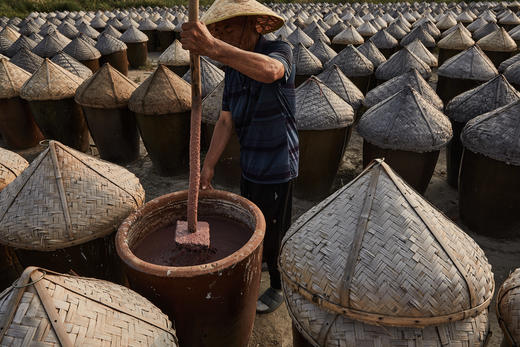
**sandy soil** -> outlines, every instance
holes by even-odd
[[[446,182],[446,164],[444,150],[440,156],[431,182],[425,195],[427,199],[473,237],[484,250],[493,268],[497,287],[501,284],[512,270],[520,265],[520,239],[512,240],[499,240],[483,237],[473,233],[461,224],[458,214],[458,200],[457,191],[451,188]],[[249,346],[253,347],[268,346],[279,346],[288,347],[292,346],[291,320],[284,305],[274,313],[266,315],[257,315],[253,333]],[[155,171],[143,145],[141,143],[141,155],[139,159],[126,167],[138,176],[146,192],[147,201],[164,194],[179,190],[186,189],[188,185],[188,172],[172,177],[160,177]],[[355,130],[346,151],[331,192],[347,183],[361,172],[362,166],[361,154],[362,140]],[[153,52],[150,56],[151,64],[146,69],[129,71],[129,78],[139,83],[144,81],[156,64],[159,54]],[[502,333],[497,323],[493,301],[490,314],[492,335],[488,346],[498,347],[502,338]],[[315,203],[294,198],[293,215],[295,220]],[[42,150],[42,146],[32,149],[18,152],[30,161]],[[262,277],[261,290],[265,290],[269,284],[268,274],[264,272]],[[228,190],[238,193],[238,187],[223,187],[216,184],[215,188]],[[92,143],[91,154],[97,155],[97,150]]]

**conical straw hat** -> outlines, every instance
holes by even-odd
[[[284,19],[266,6],[254,0],[216,0],[207,11],[203,15],[199,20],[207,25],[228,19],[241,16],[256,16],[257,20],[256,26],[257,30],[260,34],[265,34],[279,29],[284,23]]]
[[[494,280],[490,265],[484,253],[476,242],[395,174],[384,162],[377,160],[355,179],[301,216],[290,228],[283,240],[280,252],[279,263],[284,285],[291,287],[305,298],[318,306],[336,314],[370,324],[388,326],[421,327],[459,321],[487,310],[493,296]]]

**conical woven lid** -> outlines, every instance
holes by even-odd
[[[387,60],[386,59],[385,57],[379,50],[371,41],[372,40],[367,40],[365,43],[358,47],[359,52],[361,53],[371,61],[375,68],[376,68]]]
[[[470,23],[475,19],[467,12],[469,11],[464,11],[456,17],[456,20],[463,23]]]
[[[498,70],[500,73],[504,73],[508,67],[509,67],[520,60],[520,54],[517,54],[508,59],[503,61],[499,66]]]
[[[49,100],[59,100],[74,97],[77,88],[83,81],[83,79],[68,71],[46,58],[38,70],[34,73],[30,79],[26,81],[21,90],[20,95],[22,98],[30,101]]]
[[[408,50],[417,56],[429,66],[429,67],[434,68],[432,67],[437,67],[438,63],[438,61],[436,57],[426,48],[420,40],[416,39],[416,40],[412,42],[406,46]]]
[[[493,159],[513,165],[520,166],[520,101],[516,101],[507,105],[490,112],[480,115],[468,122],[463,131],[461,138],[464,147],[476,153],[480,153]]]
[[[373,36],[370,39],[378,49],[391,49],[398,46],[400,44],[399,43],[396,38],[395,38],[385,29],[379,31]]]
[[[0,99],[6,99],[15,97],[19,96],[21,89],[23,85],[31,76],[31,74],[19,67],[10,62],[7,59],[3,58],[0,61]]]
[[[90,26],[95,29],[102,29],[106,26],[106,22],[101,18],[97,16],[90,22]]]
[[[498,75],[498,72],[493,63],[477,45],[475,45],[447,60],[438,68],[438,76],[444,76],[448,78],[453,78],[482,81],[486,81]]]
[[[296,121],[298,130],[324,130],[341,128],[349,126],[353,123],[354,112],[352,107],[345,101],[316,77],[312,76],[296,89]]]
[[[15,56],[10,59],[10,62],[18,66],[31,73],[33,73],[40,67],[44,60],[44,59],[33,53],[29,50],[25,48],[21,48]]]
[[[72,57],[67,54],[63,52],[60,52],[54,56],[51,60],[54,63],[60,66],[79,77],[83,80],[91,76],[93,71]]]
[[[66,53],[73,57],[79,61],[84,61],[98,59],[101,57],[101,53],[93,46],[88,43],[79,37],[72,40],[62,51]]]
[[[520,23],[520,18],[513,12],[510,13],[503,17],[498,21],[500,24],[507,25],[519,25]]]
[[[28,267],[14,284],[4,291],[0,299],[0,318],[5,330],[0,331],[0,344],[4,344],[42,346],[66,346],[81,345],[86,346],[117,345],[178,346],[175,331],[168,317],[149,301],[128,288],[106,281],[63,274],[36,267]]]
[[[420,327],[457,321],[484,311],[488,306],[494,293],[494,282],[491,266],[477,243],[403,181],[384,162],[376,160],[356,178],[300,217],[290,228],[283,240],[280,253],[279,263],[284,285],[292,287],[308,300],[332,312],[366,323],[388,326]]]
[[[287,38],[288,41],[295,46],[299,43],[302,43],[305,47],[309,47],[315,42],[304,32],[299,27],[291,33]]]
[[[54,31],[45,36],[43,40],[36,45],[32,51],[36,54],[44,58],[51,58],[65,47],[70,41],[66,41],[59,37],[58,33]]]
[[[511,103],[520,99],[520,94],[506,79],[503,75],[499,75],[491,80],[475,88],[458,95],[447,104],[446,111],[446,115],[453,120],[461,123],[465,123],[474,118],[480,115]]]
[[[322,40],[328,44],[332,43],[331,42],[329,38],[326,35],[323,29],[318,25],[316,28],[311,31],[308,35],[313,39],[314,43],[320,40]]]
[[[404,47],[404,48],[395,53],[385,62],[378,67],[375,73],[376,78],[379,80],[387,80],[415,69],[420,73],[423,78],[428,79],[431,77],[431,68],[421,59],[409,50],[408,48]]]
[[[338,22],[325,32],[328,37],[334,37],[347,28],[347,24],[346,26],[342,21],[340,22]]]
[[[111,27],[116,30],[118,31],[122,29],[123,28],[123,24],[115,17],[113,19],[112,17],[109,21],[108,20],[106,24],[105,30],[109,27]]]
[[[382,148],[418,152],[427,152],[438,150],[446,145],[452,137],[452,130],[450,121],[445,115],[431,104],[410,86],[405,86],[402,90],[377,104],[364,113],[360,120],[357,128],[360,135],[369,142]]]
[[[474,32],[481,28],[482,27],[487,24],[487,21],[481,17],[479,17],[479,18],[467,26],[467,28],[470,32]]]
[[[137,178],[124,168],[111,163],[99,160],[54,141],[50,141],[48,148],[41,153],[21,175],[0,193],[0,243],[16,248],[44,251],[50,251],[84,243],[97,238],[103,237],[113,232],[126,216],[144,203],[144,191]]]
[[[20,34],[10,26],[8,24],[0,33],[0,37],[4,37],[8,39],[13,42],[14,42],[19,38]]]
[[[504,334],[504,342],[514,346],[520,342],[520,327],[517,323],[519,318],[520,296],[520,268],[518,268],[514,271],[513,271],[500,287],[497,294],[496,305],[497,318]]]
[[[83,23],[78,26],[78,31],[84,35],[88,37],[93,39],[97,39],[99,36],[100,35],[98,31],[91,27],[87,24],[85,23]]]
[[[439,110],[442,111],[444,107],[443,103],[434,90],[414,68],[413,70],[393,78],[374,88],[367,93],[363,102],[366,108],[370,108],[398,92],[402,90],[406,86],[410,86],[431,104]]]
[[[189,66],[190,60],[189,51],[182,48],[182,45],[176,38],[173,43],[160,55],[158,60],[159,64],[163,64],[169,66]]]
[[[117,69],[113,68],[110,64],[106,63],[91,77],[83,82],[78,88],[75,95],[75,100],[79,105],[95,108],[99,108],[108,109],[126,107],[132,94],[138,85],[119,72]]]
[[[401,40],[407,33],[408,32],[396,22],[394,22],[385,29],[385,30],[397,40]]]
[[[304,44],[299,43],[293,51],[293,63],[296,68],[296,75],[315,75],[320,73],[323,69],[322,62],[303,45]]]
[[[366,22],[361,25],[362,26],[357,27],[357,30],[362,36],[367,37],[373,36],[378,31],[370,22]]]
[[[493,32],[500,30],[500,27],[495,23],[488,23],[474,32],[473,34],[473,38],[476,42],[477,41]]]
[[[95,48],[99,50],[102,55],[109,55],[118,52],[120,52],[127,49],[126,44],[120,40],[108,34],[101,34],[98,38]]]
[[[29,38],[25,36],[20,36],[18,40],[16,41],[7,49],[6,54],[8,57],[12,57],[23,47],[29,49],[27,50],[32,50],[37,44],[36,42]]]
[[[349,77],[368,76],[372,74],[374,70],[374,67],[371,61],[369,60],[352,45],[348,45],[335,57],[325,64],[325,69],[335,64]]]
[[[200,62],[201,79],[202,95],[203,98],[213,90],[224,78],[224,72],[213,64],[203,57],[201,57]],[[186,82],[191,83],[191,71],[187,71],[183,77],[182,77]]]
[[[101,34],[107,34],[117,39],[120,39],[122,35],[122,33],[111,25],[107,25],[106,27]]]
[[[222,108],[222,102],[225,84],[225,82],[221,81],[214,90],[207,95],[202,101],[202,122],[213,125],[218,121]]]
[[[456,25],[458,23],[457,22],[454,16],[450,13],[443,15],[441,19],[436,23],[437,28],[441,30],[445,30],[450,28]]]
[[[481,49],[486,51],[507,52],[511,52],[516,51],[517,45],[515,42],[503,28],[499,30],[495,31],[488,35],[480,39],[477,43]]]
[[[358,45],[362,44],[364,41],[363,37],[359,34],[359,33],[352,25],[348,25],[344,30],[339,33],[332,39],[332,43],[335,44],[350,45],[348,44]]]
[[[79,33],[77,29],[74,26],[67,22],[64,22],[57,27],[58,31],[68,38],[71,39],[75,38]]]
[[[172,113],[181,113],[191,110],[191,88],[189,84],[163,65],[159,65],[157,69],[134,91],[130,98],[128,106],[133,112],[148,115],[162,115]]]
[[[309,49],[309,51],[315,55],[321,62],[323,64],[324,64],[336,56],[337,54],[332,48],[323,41],[321,40],[317,40]]]
[[[127,43],[136,43],[147,42],[149,37],[135,27],[131,26],[123,33],[119,39],[124,42]]]
[[[166,32],[169,31],[174,31],[175,27],[175,25],[170,21],[166,19],[162,19],[157,26],[157,30],[160,31]]]
[[[145,30],[147,31],[156,30],[157,26],[153,21],[148,18],[144,20],[139,24],[139,30]]]
[[[7,53],[9,49],[14,43],[15,42],[11,40],[0,32],[0,54],[1,54],[7,55]]]
[[[30,164],[22,157],[16,153],[2,148],[0,146],[0,191],[9,184],[17,178]]]
[[[466,33],[457,27],[454,31],[442,39],[437,44],[439,48],[455,50],[464,50],[470,47],[475,43],[471,36]]]
[[[316,77],[318,77],[321,81],[351,106],[356,111],[362,104],[364,98],[363,94],[354,83],[349,80],[347,76],[345,76],[341,70],[337,65],[333,65]]]
[[[415,28],[409,33],[404,37],[402,38],[400,42],[401,46],[406,46],[415,40],[420,40],[427,48],[435,47],[435,39],[427,32],[426,32],[422,26]]]

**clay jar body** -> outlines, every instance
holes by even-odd
[[[146,65],[148,57],[147,42],[138,42],[134,43],[126,43],[127,47],[127,51],[128,61],[131,67],[136,68]]]
[[[45,138],[57,140],[68,146],[80,151],[85,152],[89,149],[89,134],[88,129],[81,107],[75,102],[73,97],[59,100],[39,100],[28,101],[35,119]]]
[[[125,48],[124,50],[112,53],[107,55],[103,55],[100,59],[100,65],[105,65],[103,64],[108,63],[122,73],[123,75],[128,76],[128,64],[127,51]]]
[[[177,66],[171,65],[167,65],[167,66],[169,69],[180,77],[184,76],[189,69],[190,69],[189,65],[181,65]]]
[[[429,152],[420,153],[416,152],[400,150],[384,149],[378,146],[372,144],[365,140],[363,142],[363,167],[368,166],[373,159],[380,158],[385,158],[386,163],[420,194],[424,194],[427,188],[433,174],[436,165],[440,150],[436,150]]]
[[[178,192],[162,196],[149,202],[126,219],[121,226],[116,237],[116,249],[124,264],[132,288],[152,301],[175,322],[178,337],[181,345],[194,347],[239,346],[246,346],[253,328],[261,271],[262,245],[265,229],[265,221],[259,209],[249,201],[232,193],[214,190],[200,192],[199,201],[199,218],[203,220],[205,216],[220,216],[239,222],[249,228],[248,232],[253,232],[249,240],[239,250],[224,258],[212,263],[195,266],[173,267],[150,264],[136,257],[132,252],[136,245],[148,235],[161,228],[186,219],[187,191]]]
[[[483,235],[502,238],[519,236],[520,224],[518,217],[520,210],[520,166],[510,165],[474,152],[464,148],[460,170],[459,187],[459,210],[461,219],[471,230]]]
[[[456,189],[457,189],[458,185],[459,172],[461,159],[463,150],[463,146],[460,137],[462,130],[466,124],[452,120],[451,121],[453,133],[453,137],[448,144],[446,149],[447,179],[449,185]]]
[[[474,88],[485,82],[484,81],[465,79],[451,78],[444,76],[438,75],[438,82],[436,90],[439,96],[445,105],[452,99],[456,96],[464,92]]]
[[[44,138],[35,122],[29,106],[26,101],[17,96],[5,99],[0,99],[0,132],[8,148],[13,149],[24,149],[36,146]]]
[[[157,31],[158,47],[160,51],[164,51],[167,48],[174,42],[175,38],[175,31]]]
[[[89,68],[92,72],[93,73],[97,72],[97,71],[100,67],[99,59],[92,59],[90,60],[86,60],[80,61],[82,64]]]
[[[299,174],[296,180],[294,193],[296,197],[303,199],[314,200],[320,200],[329,195],[330,190],[351,134],[351,126],[341,128],[325,130],[298,130],[300,155],[299,170]]]

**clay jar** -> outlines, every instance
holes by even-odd
[[[89,149],[89,137],[88,128],[80,106],[74,100],[74,96],[77,88],[84,80],[46,59],[43,64],[23,86],[21,90],[20,97],[28,101],[36,122],[41,130],[45,138],[58,140],[66,145],[78,150],[85,152]]]
[[[160,175],[169,176],[187,171],[189,139],[191,100],[191,90],[190,85],[163,65],[160,66],[134,91],[129,101],[129,109],[136,113],[137,122],[145,146],[152,161],[154,167]]]
[[[441,65],[447,60],[452,57],[470,47],[475,43],[474,41],[468,33],[464,31],[459,26],[455,30],[440,40],[437,45],[439,49],[438,64]]]
[[[502,28],[491,33],[480,39],[477,43],[480,47],[495,65],[498,68],[501,63],[515,54],[517,50],[517,45],[508,33]]]
[[[149,52],[155,51],[157,47],[157,26],[151,19],[147,18],[146,19],[142,21],[139,25],[138,29],[144,33],[148,38],[148,43],[147,48]]]
[[[237,251],[222,259],[201,265],[177,267],[152,264],[139,259],[133,252],[139,242],[158,229],[174,224],[179,219],[186,220],[187,191],[178,192],[162,196],[149,202],[126,219],[120,227],[116,237],[116,250],[124,264],[131,288],[150,300],[170,317],[175,317],[176,330],[180,345],[193,347],[246,346],[252,331],[254,320],[261,273],[262,244],[265,231],[265,222],[261,211],[253,204],[240,196],[227,192],[214,190],[199,192],[199,219],[210,216],[220,216],[242,224],[246,227],[245,232],[252,234],[248,241]]]
[[[75,97],[76,102],[81,105],[92,137],[98,149],[101,159],[122,164],[134,161],[139,156],[139,135],[134,113],[128,109],[128,100],[137,85],[107,63],[94,75],[85,81],[78,87]]]
[[[158,47],[160,51],[164,51],[174,42],[176,34],[175,33],[175,25],[167,19],[163,19],[157,26],[157,33]]]
[[[412,88],[406,85],[401,91],[373,106],[361,117],[357,128],[359,133],[363,138],[363,163],[366,167],[373,159],[382,158],[409,184],[421,194],[425,192],[434,170],[438,157],[440,149],[446,145],[452,137],[452,128],[448,118]]]
[[[120,38],[128,47],[127,52],[128,60],[130,65],[134,68],[146,65],[148,57],[148,52],[147,47],[148,37],[134,26],[130,26],[130,28],[126,30]]]
[[[22,85],[32,76],[24,70],[11,63],[3,57],[0,61],[0,132],[8,148],[15,149],[25,149],[38,145],[36,144],[44,138],[35,122],[30,109],[26,101],[21,99],[19,95]]]
[[[107,63],[109,63],[124,75],[128,76],[128,70],[127,45],[123,42],[115,38],[109,34],[102,33],[104,34],[99,35],[95,48],[99,50],[102,55],[100,59],[100,65]]]
[[[328,195],[350,136],[350,127],[354,119],[354,111],[351,106],[316,77],[311,77],[296,90],[296,120],[298,131],[300,154],[299,171],[294,190],[294,195],[300,198],[312,200],[319,200]]]

